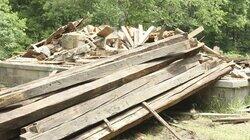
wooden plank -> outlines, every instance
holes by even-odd
[[[58,71],[59,70],[55,70],[53,71],[48,75],[51,76],[55,75]]]
[[[106,119],[104,119],[104,121],[110,131],[113,132],[115,131],[113,127],[111,126],[110,122]]]
[[[134,47],[137,47],[139,44],[139,31],[140,30],[136,29],[134,31]]]
[[[223,60],[228,61],[229,61],[229,58],[226,57],[217,52],[205,45],[202,47],[204,51],[217,57]]]
[[[201,113],[195,112],[196,113],[186,112],[170,112],[170,114],[181,115],[195,116],[199,116],[214,117],[223,117],[234,116],[238,116],[242,114],[232,114],[218,113],[207,113],[203,112],[205,113]]]
[[[102,65],[101,66],[86,70],[76,74],[77,75],[71,75],[69,78],[67,75],[67,77],[60,75],[60,81],[55,81],[52,83],[42,83],[42,85],[37,87],[33,86],[37,84],[35,82],[31,89],[32,90],[24,89],[24,91],[19,91],[9,94],[7,94],[0,96],[1,101],[0,102],[0,107],[6,106],[10,104],[30,98],[45,94],[52,90],[51,89],[51,88],[56,89],[54,88],[59,89],[68,85],[73,82],[75,83],[79,83],[93,79],[96,79],[104,76],[118,70],[122,68],[131,66],[145,62],[150,60],[168,55],[171,55],[175,53],[187,50],[190,46],[188,41],[183,41],[173,45],[160,48],[145,52],[144,52],[140,55],[134,55],[130,57],[123,59],[119,61],[114,61],[114,62]],[[53,75],[52,77],[49,78],[53,78]]]
[[[71,120],[80,116],[105,104],[109,104],[113,101],[122,97],[131,92],[135,92],[146,89],[155,85],[176,75],[186,71],[186,70],[191,68],[198,64],[198,57],[194,57],[190,58],[175,62],[169,65],[168,67],[156,72],[133,81],[118,88],[88,101],[72,107],[57,113],[53,115],[43,119],[37,122],[35,122],[35,126],[36,126],[39,133],[47,131],[63,123]]]
[[[183,99],[190,96],[198,90],[205,86],[219,77],[227,73],[232,69],[229,65],[225,64],[223,64],[219,66],[208,71],[204,74],[190,81],[185,84],[178,87],[154,99],[148,101],[148,103],[152,105],[153,108],[159,112],[177,103]],[[137,125],[150,117],[151,115],[148,110],[140,106],[138,106],[131,109],[129,110],[116,117],[111,120],[110,121],[115,130],[118,130],[114,133],[111,133],[105,129],[103,125],[97,126],[97,127],[82,134],[75,138],[73,138],[78,140],[83,139],[109,139],[136,125]],[[195,90],[192,89],[197,89]]]
[[[121,28],[125,35],[127,39],[131,46],[132,48],[134,45],[134,43],[131,37],[128,32],[127,28],[125,26],[121,26]]]
[[[112,27],[107,26],[106,27],[97,33],[97,35],[105,38],[106,37],[113,32],[115,31],[111,28]]]
[[[155,27],[153,26],[151,26],[146,32],[145,34],[144,32],[143,38],[142,36],[140,43],[139,41],[139,45],[140,45],[144,44],[147,40],[150,34],[154,29],[155,31]]]
[[[148,63],[137,66],[131,67],[129,69],[125,69],[121,71],[116,72],[110,75],[95,81],[73,88],[64,91],[48,97],[28,105],[14,110],[6,113],[0,114],[0,130],[11,129],[17,127],[21,127],[39,119],[43,118],[47,116],[55,113],[61,110],[69,107],[79,103],[96,96],[99,94],[104,93],[109,90],[113,88],[118,87],[126,83],[145,75],[154,71],[158,70],[164,66],[163,62],[158,62],[158,64],[154,64]]]
[[[141,25],[140,24],[138,28],[139,30],[139,42],[143,42],[142,41],[144,34],[143,26]]]
[[[244,116],[240,117],[234,117],[222,118],[214,119],[211,121],[216,122],[231,123],[241,123],[250,121],[250,116]]]
[[[176,32],[179,34],[185,34],[185,32],[178,28],[176,28],[175,31]]]
[[[82,129],[101,121],[106,118],[110,117],[119,113],[131,107],[144,101],[152,98],[158,95],[188,81],[204,73],[205,69],[203,65],[199,65],[185,72],[170,79],[155,86],[142,91],[136,92],[132,92],[129,94],[119,99],[114,101],[111,103],[106,105],[102,105],[102,106],[77,118],[67,122],[61,125],[34,137],[31,139],[48,139],[46,138],[60,139],[64,138]]]
[[[93,79],[99,78],[111,73],[116,70],[120,68],[126,67],[145,62],[145,60],[139,58],[135,59],[137,54],[143,53],[148,51],[152,49],[158,49],[168,44],[172,44],[185,39],[185,37],[181,36],[176,36],[171,38],[157,42],[151,44],[145,45],[145,47],[136,48],[136,49],[119,54],[111,58],[105,59],[105,60],[94,63],[87,64],[81,67],[77,67],[77,68],[62,72],[48,78],[48,77],[33,81],[13,88],[7,90],[0,93],[0,99],[3,99],[0,103],[0,107],[6,106],[10,104],[30,98],[48,93],[63,88],[87,81]],[[101,72],[96,73],[93,75],[88,74],[86,78],[86,74],[90,71],[97,71],[100,67],[105,68],[103,67],[110,69],[107,71],[105,70]],[[141,61],[132,61],[132,56],[135,60],[139,59]],[[131,63],[127,63],[130,58]],[[3,98],[10,98],[6,100]],[[169,53],[171,53],[175,50],[171,50],[173,51]],[[119,67],[115,66],[119,65]]]
[[[178,135],[180,134],[176,134],[178,133],[173,129],[171,127],[157,112],[151,108],[149,104],[145,102],[142,103],[149,112],[152,113],[153,116],[163,125],[172,133],[175,137],[176,138],[179,140],[183,139]]]
[[[69,71],[64,71],[64,72],[60,74],[60,78],[62,76],[71,75],[77,72],[92,68],[104,64],[115,61],[116,60],[120,60],[128,56],[134,55],[144,51],[150,50],[154,48],[161,47],[165,45],[169,45],[182,41],[186,39],[187,38],[181,35],[175,35],[177,36],[170,37],[160,41],[151,43],[141,47],[131,50],[126,51],[122,53],[115,55],[114,56],[98,62],[85,65],[81,67],[79,67],[72,69]],[[29,88],[29,84],[30,85],[38,84],[40,80],[43,83],[47,81],[48,82],[56,79],[54,78],[43,78],[38,80],[37,80],[21,85],[16,86],[12,88],[9,88],[9,90],[5,90],[5,92],[0,92],[0,96],[1,95],[16,91]],[[54,77],[59,77],[59,74],[58,75]]]
[[[72,22],[70,22],[66,25],[59,28],[48,37],[44,43],[46,46],[46,44],[50,44],[53,38],[56,38],[57,39],[62,36],[63,33],[71,32],[76,30],[76,28],[79,24],[83,22],[83,19],[80,20]]]
[[[200,27],[196,29],[190,33],[188,35],[189,40],[190,39],[194,37],[203,31],[204,29],[201,25]]]

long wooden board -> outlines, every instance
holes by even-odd
[[[182,35],[175,35],[159,41],[147,44],[146,44],[143,46],[135,49],[129,50],[113,56],[114,57],[107,58],[103,60],[99,61],[99,60],[94,63],[85,64],[85,65],[77,67],[67,71],[65,71],[61,73],[54,76],[52,80],[52,78],[47,78],[47,77],[37,80],[21,85],[14,87],[4,91],[0,92],[0,95],[4,95],[4,94],[12,92],[23,89],[27,89],[31,85],[39,83],[40,80],[42,82],[49,81],[47,82],[51,81],[56,80],[57,77],[65,76],[66,75],[77,74],[77,72],[80,72],[85,70],[91,68],[104,64],[115,61],[116,60],[120,60],[129,56],[133,55],[156,48],[161,47],[165,45],[170,45],[187,39],[187,37]]]
[[[175,35],[159,41],[144,45],[144,46],[131,50],[129,50],[113,56],[114,57],[107,58],[103,60],[99,61],[97,61],[94,63],[85,64],[85,65],[77,67],[67,71],[65,71],[61,73],[49,78],[47,77],[27,83],[23,84],[24,85],[19,85],[0,92],[0,95],[2,95],[16,91],[25,89],[30,88],[31,85],[39,85],[38,83],[50,82],[57,79],[59,77],[73,74],[77,74],[77,72],[80,72],[85,70],[91,68],[104,64],[125,58],[129,56],[137,54],[142,52],[145,51],[151,50],[151,49],[159,47],[166,45],[170,45],[187,39],[188,38],[182,35]]]
[[[199,64],[198,60],[199,58],[198,56],[194,56],[194,57],[182,59],[183,60],[178,60],[167,67],[159,71],[157,71],[128,83],[120,87],[102,95],[72,107],[52,115],[39,121],[34,123],[29,126],[26,126],[31,128],[31,131],[34,130],[39,133],[34,133],[34,136],[38,134],[49,130],[55,127],[60,125],[65,122],[69,121],[82,115],[103,105],[112,103],[112,101],[116,100],[132,92],[135,92],[146,89],[155,85],[176,75],[180,74],[193,67]]]
[[[62,72],[53,76],[49,77],[50,81],[44,81],[44,79],[42,79],[36,83],[33,83],[25,88],[23,88],[20,90],[7,94],[3,94],[0,98],[0,107],[2,107],[15,103],[31,98],[51,92],[63,88],[90,80],[95,79],[97,79],[112,73],[117,70],[138,64],[149,61],[154,59],[184,51],[190,48],[190,45],[187,39],[184,41],[171,45],[162,47],[148,51],[139,53],[138,55],[138,52],[130,56],[120,59],[120,57],[109,63],[105,63],[102,65],[95,67],[76,72],[73,71],[74,74],[66,75],[62,74],[65,72]]]
[[[142,91],[136,92],[132,92],[123,97],[116,100],[111,103],[106,105],[102,105],[102,106],[92,111],[87,113],[84,115],[56,127],[50,130],[36,136],[31,139],[61,139],[66,137],[89,126],[101,121],[107,118],[117,114],[135,105],[152,98],[162,93],[182,84],[204,73],[205,69],[204,65],[199,65],[185,72],[155,86]]]
[[[188,97],[209,84],[215,80],[231,71],[232,69],[229,65],[224,63],[219,66],[212,69],[208,71],[204,74],[192,80],[187,82],[187,83],[167,92],[156,98],[148,101],[149,104],[152,105],[153,109],[157,110],[157,112],[159,112],[175,104]],[[131,109],[112,119],[110,122],[112,126],[115,130],[116,132],[112,133],[108,131],[104,125],[100,125],[74,138],[75,139],[79,140],[92,139],[109,139],[138,124],[152,116],[147,109],[146,109],[141,106],[137,106],[132,109]]]
[[[38,101],[25,106],[21,107],[9,112],[0,114],[0,130],[12,129],[24,126],[32,122],[48,116],[69,107],[84,101],[92,98],[108,91],[114,88],[118,87],[131,81],[158,70],[164,67],[179,58],[176,58],[172,58],[169,60],[152,63],[148,63],[142,64],[138,66],[134,66],[124,70],[116,72],[110,75],[105,77],[83,85],[73,88],[64,91],[50,96]]]

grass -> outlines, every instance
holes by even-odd
[[[250,132],[249,134],[250,126],[250,122],[246,123],[234,124],[223,124],[212,122],[211,118],[201,117],[195,118],[188,116],[183,115],[179,116],[170,116],[176,120],[177,124],[174,125],[178,127],[173,127],[183,138],[191,140],[246,140],[250,140]],[[170,140],[174,139],[167,129],[159,123],[156,119],[153,118],[140,125],[130,130],[115,138],[114,140]],[[205,112],[213,112],[230,113],[234,113],[243,108],[250,104],[250,96],[244,101],[240,100],[235,100],[231,102],[225,104],[223,99],[216,97],[212,99],[208,100],[206,108],[201,109]],[[193,104],[188,101],[189,105],[183,105],[187,103],[183,102],[185,103],[180,104],[169,110],[160,114],[165,120],[169,120],[168,113],[169,112],[178,110],[178,108],[182,109],[187,106],[186,111],[187,111],[191,108],[187,107]]]
[[[203,117],[201,117],[194,119],[190,119],[190,117],[186,116],[180,116],[176,117],[175,115],[175,119],[177,119],[178,123],[179,124],[175,124],[176,127],[172,126],[172,127],[183,138],[187,139],[188,140],[250,140],[250,132],[249,134],[250,127],[250,123],[232,124],[226,124],[214,123],[211,119]],[[134,128],[115,138],[113,139],[116,140],[174,140],[174,139],[167,129],[161,125],[158,121],[154,119],[150,119],[144,123]],[[168,118],[163,118],[166,119]]]
[[[249,134],[250,127],[250,123],[234,124],[225,124],[213,123],[210,119],[206,118],[199,118],[195,120],[190,120],[181,122],[178,125],[192,131],[194,131],[199,138],[199,139],[210,140],[249,140],[250,138],[250,132]]]
[[[235,100],[228,102],[224,101],[224,100],[217,97],[215,97],[211,99],[205,104],[201,105],[202,111],[206,112],[210,112],[227,113],[232,113],[236,112],[244,107],[248,105],[249,104],[245,102],[247,101],[239,100]]]
[[[250,54],[242,53],[240,53],[236,51],[230,51],[223,54],[229,58],[234,59],[250,59]]]

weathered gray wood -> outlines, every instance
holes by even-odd
[[[139,45],[140,45],[144,44],[147,40],[150,34],[154,29],[155,31],[155,27],[153,26],[151,26],[144,34],[141,39],[139,43]]]
[[[127,28],[125,26],[121,26],[121,28],[125,35],[127,39],[131,46],[132,48],[134,45],[134,43],[129,33],[128,32]]]
[[[234,117],[220,118],[214,119],[211,121],[215,122],[230,123],[241,123],[250,121],[250,117],[248,114],[248,116]]]
[[[107,126],[111,132],[114,132],[115,131],[110,123],[107,119],[104,119],[104,121]]]
[[[189,32],[188,37],[189,39],[194,37],[203,31],[204,29],[201,25],[200,27],[196,29],[190,33]]]
[[[116,89],[102,95],[90,100],[62,111],[34,123],[36,125],[31,125],[32,127],[36,127],[36,129],[39,133],[47,131],[50,129],[63,123],[71,120],[80,116],[105,104],[110,104],[111,102],[120,98],[131,92],[136,92],[153,86],[176,75],[180,74],[188,69],[189,69],[199,64],[198,61],[199,57],[195,56],[196,57],[188,58],[173,63],[168,66],[168,67],[161,70],[153,73],[151,74],[135,80]]]
[[[233,69],[227,64],[223,64],[219,66],[208,71],[204,74],[192,80],[187,82],[187,83],[176,88],[154,99],[148,101],[149,104],[152,105],[153,109],[158,111],[159,112],[177,103],[183,99],[188,97],[194,93],[198,90],[204,87],[208,84],[210,83],[229,72],[229,71]],[[89,139],[109,139],[136,125],[137,125],[152,116],[149,112],[149,111],[144,108],[140,106],[138,106],[131,109],[112,119],[110,122],[115,130],[117,131],[113,133],[111,133],[106,129],[104,125],[97,126],[97,127],[82,134],[75,138],[73,138],[78,140]],[[197,90],[192,90],[195,89]]]
[[[2,107],[30,98],[38,96],[63,88],[79,83],[93,79],[96,79],[112,73],[120,69],[138,64],[157,58],[183,51],[190,47],[187,40],[172,45],[160,47],[154,46],[156,47],[151,47],[143,49],[136,49],[130,53],[123,55],[115,56],[114,58],[93,64],[87,65],[86,67],[80,68],[76,70],[71,70],[59,73],[47,78],[40,79],[25,85],[18,88],[14,88],[14,92],[6,93],[1,93],[0,100],[0,107]],[[7,91],[13,91],[12,89]],[[98,64],[103,64],[99,66]],[[145,52],[143,51],[148,50]]]
[[[151,108],[149,104],[145,102],[143,102],[143,106],[144,104],[145,108],[149,110],[149,112],[151,112],[154,117],[159,121],[160,121],[160,123],[166,127],[178,140],[179,140],[183,139],[178,135],[180,134],[176,134],[178,133],[173,129],[171,127],[157,112]]]
[[[16,86],[7,90],[1,91],[0,94],[1,95],[7,94],[13,92],[20,90],[26,90],[34,87],[35,85],[38,86],[47,82],[48,83],[52,81],[58,80],[63,76],[69,76],[73,74],[77,74],[79,72],[84,71],[91,68],[99,66],[103,64],[104,64],[115,61],[116,60],[120,60],[129,56],[134,55],[135,55],[141,52],[150,50],[154,48],[161,47],[161,46],[174,44],[174,43],[182,41],[186,39],[187,38],[181,35],[176,35],[171,37],[155,42],[151,43],[135,49],[126,51],[122,53],[116,55],[110,58],[107,58],[103,60],[99,61],[98,61],[95,63],[90,63],[83,66],[72,69],[61,73],[49,78],[47,77],[37,80],[21,85]]]
[[[143,27],[140,23],[138,26],[139,34],[139,42],[142,42],[143,37],[144,33]]]
[[[115,61],[116,60],[120,60],[129,56],[134,55],[135,55],[141,52],[150,50],[154,48],[161,47],[161,46],[174,44],[174,43],[182,41],[186,39],[187,38],[181,35],[177,35],[155,42],[151,43],[135,49],[126,51],[109,58],[107,58],[101,61],[97,61],[96,63],[90,63],[83,66],[79,67],[66,71],[63,72],[54,76],[53,78],[51,77],[49,78],[47,77],[37,80],[21,85],[16,86],[0,92],[0,95],[2,95],[16,91],[26,89],[28,89],[34,86],[35,85],[44,84],[44,83],[53,81],[58,79],[57,77],[65,76],[68,75],[68,76],[85,70],[91,68],[104,64]]]
[[[164,67],[171,62],[175,61],[174,57],[173,59],[165,61],[155,62],[143,64],[136,66],[131,67],[114,73],[108,76],[80,86],[66,90],[62,92],[55,94],[43,99],[25,106],[16,109],[12,111],[6,113],[0,114],[0,130],[4,130],[16,128],[21,127],[28,124],[32,122],[48,116],[69,107],[99,95],[129,82],[133,80],[153,72],[158,70]]]
[[[101,121],[106,118],[110,117],[127,109],[146,100],[150,99],[164,92],[169,90],[190,80],[204,73],[205,69],[203,65],[199,65],[185,72],[155,86],[142,91],[137,92],[133,92],[123,97],[116,100],[111,103],[106,105],[102,105],[102,106],[90,112],[86,113],[86,114],[63,124],[50,130],[36,136],[31,139],[59,139],[64,138],[78,131],[91,125]]]

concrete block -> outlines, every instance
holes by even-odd
[[[58,70],[59,72],[68,69],[66,68],[62,68],[62,67],[46,65],[30,64],[24,64],[18,63],[20,64],[14,63],[0,62],[0,84],[10,87],[16,86],[22,84],[35,80],[48,76],[53,70]]]
[[[247,79],[243,79],[244,78],[240,79],[223,79],[218,81],[215,85],[215,87],[228,88],[237,88],[248,87],[249,85],[249,83]]]

